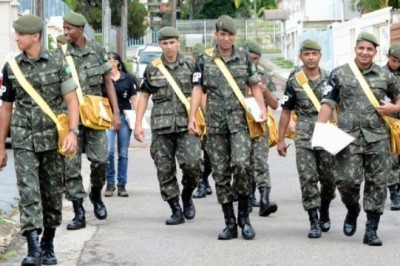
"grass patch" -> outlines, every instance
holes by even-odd
[[[133,73],[133,61],[131,60],[126,60],[125,63],[125,65],[127,69],[128,73]]]
[[[1,257],[1,260],[7,260],[11,258],[12,257],[16,256],[17,254],[16,250],[8,250],[8,251],[4,253]]]
[[[290,69],[294,67],[294,64],[290,61],[283,58],[278,58],[270,60],[275,64],[281,67],[281,68],[285,68]]]
[[[281,49],[277,48],[272,48],[268,49],[263,49],[263,53],[268,54],[279,54],[281,53]]]

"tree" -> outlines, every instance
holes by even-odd
[[[96,30],[102,29],[102,0],[63,0],[67,5],[76,12],[82,13],[86,18],[89,24]],[[144,36],[146,30],[148,25],[145,19],[147,15],[147,11],[143,5],[139,3],[139,0],[128,0],[128,38],[138,38]],[[122,7],[121,0],[110,0],[110,6],[112,14],[112,25],[116,26],[120,26],[121,22],[121,11]]]
[[[352,9],[353,11],[356,10],[362,14],[363,14],[378,10],[388,6],[388,1],[386,0],[351,0]],[[393,1],[391,2],[395,2],[397,1]]]

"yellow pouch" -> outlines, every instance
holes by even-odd
[[[391,149],[392,153],[394,153],[400,155],[400,120],[392,117],[387,116],[385,117],[390,130],[390,135]]]
[[[113,113],[108,99],[100,96],[88,95],[83,96],[83,103],[81,103],[79,107],[80,109],[80,115],[82,124],[87,127],[98,130],[110,129],[112,126],[112,119]]]
[[[268,119],[267,122],[269,135],[268,137],[269,147],[274,147],[278,142],[278,127],[275,119],[272,113],[268,112],[267,115],[268,115]]]

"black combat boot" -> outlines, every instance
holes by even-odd
[[[255,194],[256,188],[256,184],[254,181],[252,184],[251,204],[251,206],[254,207],[260,207],[260,201],[257,201]]]
[[[329,211],[330,201],[325,200],[321,200],[320,215],[320,225],[322,232],[328,232],[330,229],[331,224],[330,221]]]
[[[200,178],[196,192],[193,194],[193,198],[202,198],[206,197],[206,187],[204,182],[202,178]]]
[[[242,232],[242,237],[247,240],[252,240],[255,236],[255,232],[250,222],[249,215],[250,196],[239,196],[238,201],[238,224],[240,228],[241,226]]]
[[[75,216],[71,222],[67,225],[67,230],[76,230],[81,229],[86,227],[85,214],[85,210],[83,207],[83,198],[72,201]]]
[[[166,225],[177,225],[185,222],[185,221],[181,207],[179,203],[179,198],[177,197],[175,197],[167,201],[170,206],[171,210],[172,210],[172,214],[170,218],[166,220]]]
[[[382,242],[377,235],[377,231],[379,223],[380,218],[380,214],[379,213],[371,212],[367,212],[367,216],[366,229],[363,241],[364,244],[368,244],[370,246],[382,246]]]
[[[318,218],[318,208],[313,208],[308,210],[309,219],[310,223],[310,231],[308,234],[308,238],[319,238],[321,237],[321,233],[320,222]]]
[[[204,177],[203,178],[206,190],[206,194],[209,195],[213,194],[212,193],[212,189],[209,183],[208,179],[208,175]]]
[[[268,188],[264,186],[263,186],[259,188],[260,194],[260,203],[259,216],[268,216],[272,213],[274,213],[277,211],[278,207],[276,203],[274,202],[270,202],[269,200],[270,188]]]
[[[42,256],[43,260],[43,265],[56,265],[57,263],[57,259],[54,252],[54,248],[53,241],[55,234],[56,229],[54,228],[46,227],[45,226],[43,235],[41,241]]]
[[[391,203],[390,208],[392,210],[400,210],[400,197],[398,189],[399,184],[396,184],[389,186],[390,196]]]
[[[39,238],[40,230],[38,229],[34,229],[24,232],[23,234],[26,238],[28,246],[28,251],[27,255],[23,260],[21,264],[23,266],[38,266],[42,265],[42,259],[41,252],[42,254],[41,248],[39,242]]]
[[[183,213],[185,218],[189,220],[192,220],[195,216],[196,213],[194,204],[192,198],[192,196],[193,190],[187,187],[184,187],[182,191],[182,196],[181,194],[183,206]]]
[[[238,233],[237,229],[236,218],[234,212],[233,204],[234,203],[230,202],[228,203],[222,204],[222,208],[224,215],[226,227],[225,228],[218,236],[219,241],[220,240],[229,240],[238,237]]]
[[[358,204],[353,206],[349,206],[345,205],[348,210],[346,217],[344,222],[343,231],[346,236],[352,236],[356,232],[357,224],[357,219],[361,208],[359,204],[357,203]]]
[[[102,200],[101,193],[101,188],[95,187],[92,186],[91,190],[89,194],[89,198],[92,203],[94,207],[94,213],[97,219],[102,220],[103,220],[107,218],[107,211],[105,206]]]

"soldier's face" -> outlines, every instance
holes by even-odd
[[[234,41],[235,41],[235,35],[229,32],[223,30],[219,30],[214,33],[214,34],[218,48],[222,50],[223,51],[229,51],[232,49]]]
[[[252,59],[254,64],[257,65],[259,64],[261,56],[255,53],[250,53],[250,55]]]
[[[356,61],[359,66],[365,67],[369,67],[371,64],[373,59],[377,52],[375,45],[370,42],[366,41],[360,41],[356,44],[355,51],[356,57]]]
[[[15,40],[17,44],[19,50],[23,51],[27,50],[32,46],[34,42],[40,39],[40,37],[39,33],[31,34],[24,34],[17,32],[15,32]]]
[[[63,24],[63,28],[64,34],[66,38],[69,43],[74,43],[79,37],[83,36],[83,27],[77,27],[65,22]]]
[[[400,66],[400,60],[395,57],[392,55],[388,55],[388,65],[390,69],[390,70],[395,71],[399,70]]]
[[[174,62],[176,59],[179,49],[180,45],[180,41],[176,38],[170,38],[172,39],[168,39],[159,41],[159,45],[162,50],[164,57],[168,60],[166,61]]]
[[[302,51],[299,56],[300,60],[302,61],[305,69],[313,69],[318,68],[321,57],[321,55],[320,51],[312,50],[304,50],[306,51]]]

